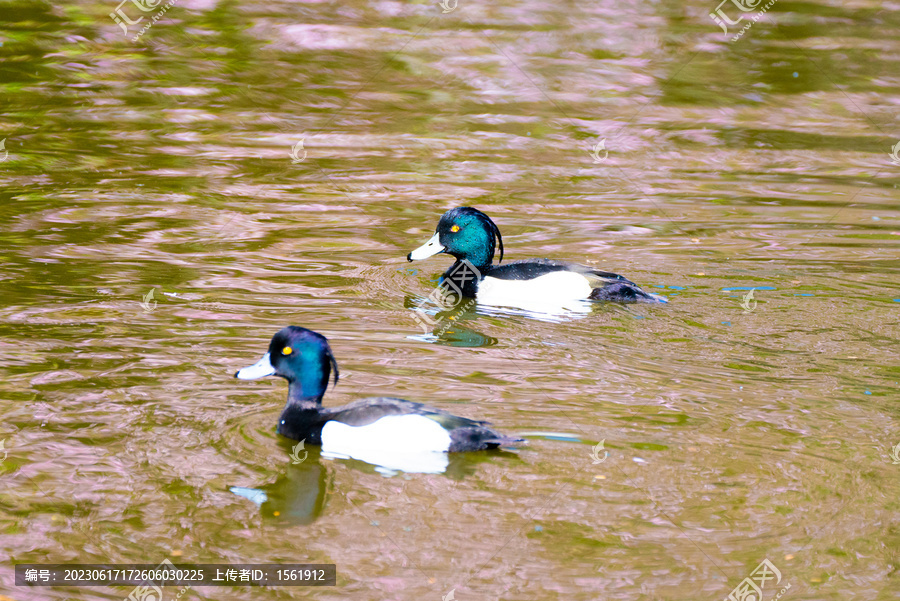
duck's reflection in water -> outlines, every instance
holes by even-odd
[[[496,345],[498,340],[474,330],[471,325],[478,317],[499,316],[524,317],[544,322],[559,323],[583,318],[598,312],[609,313],[609,307],[622,311],[625,307],[611,303],[577,300],[562,304],[534,303],[517,306],[498,306],[479,303],[470,298],[463,298],[458,305],[448,310],[440,310],[439,306],[421,297],[406,295],[404,302],[404,307],[412,310],[413,320],[426,332],[419,335],[410,335],[410,339],[419,340],[430,343],[461,347],[484,347]]]
[[[307,457],[299,463],[288,464],[283,475],[270,484],[258,488],[230,487],[230,491],[257,504],[263,518],[294,524],[311,524],[323,514],[329,497],[333,490],[333,472],[337,465],[329,469],[329,463],[342,464],[362,473],[377,473],[385,477],[400,476],[407,478],[421,477],[425,474],[438,474],[457,480],[474,475],[478,464],[489,461],[506,460],[521,461],[516,453],[499,450],[443,454],[442,461],[438,462],[435,458],[424,459],[409,458],[408,463],[398,462],[395,456],[388,465],[374,463],[358,458],[348,459],[323,455],[318,447],[309,447]],[[283,438],[279,444],[289,450],[294,442]],[[416,467],[427,467],[430,471],[416,471]],[[439,464],[440,471],[431,471]]]
[[[319,447],[309,447],[307,457],[300,463],[289,463],[283,475],[272,483],[259,488],[230,487],[231,492],[248,499],[257,504],[263,517],[298,524],[309,524],[316,520],[323,512],[326,502],[328,483],[328,472],[320,457]],[[290,449],[290,441],[284,438],[283,445]]]
[[[421,297],[406,295],[404,302],[404,307],[413,309],[412,315],[415,322],[425,329],[425,333],[418,335],[412,335],[407,338],[435,344],[458,347],[475,348],[494,346],[500,341],[461,324],[462,322],[473,321],[477,318],[476,305],[473,299],[463,299],[459,305],[449,310],[426,310]]]

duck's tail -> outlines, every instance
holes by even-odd
[[[526,440],[522,438],[517,438],[505,436],[498,436],[491,439],[487,439],[483,441],[486,444],[488,449],[493,449],[502,446],[514,446],[522,443]]]
[[[460,452],[481,450],[488,449],[495,449],[501,446],[512,446],[524,442],[524,439],[505,436],[485,427],[477,426],[479,427],[472,427],[456,428],[450,432],[451,442],[449,452]]]
[[[659,295],[645,292],[636,285],[630,282],[616,282],[600,288],[594,288],[589,296],[590,300],[626,303],[644,302],[657,303],[667,303],[668,301],[663,297]]]

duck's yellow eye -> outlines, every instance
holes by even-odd
[[[290,355],[293,351],[293,349],[289,346],[287,346],[283,348],[282,353],[284,355]]]
[[[450,229],[451,229],[451,232],[458,232],[460,229],[461,228],[457,225],[453,225]]]

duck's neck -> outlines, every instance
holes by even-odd
[[[316,418],[322,408],[321,403],[322,394],[315,397],[303,396],[301,391],[291,383],[288,401],[280,416],[277,430],[279,434],[297,440],[305,439],[311,444],[321,444],[318,440],[314,440]]]
[[[320,401],[326,390],[329,376],[329,367],[326,357],[315,356],[315,362],[307,359],[304,364],[304,368],[295,376],[287,379],[289,383],[288,398],[289,403],[293,401],[313,400]]]
[[[443,274],[442,281],[451,280],[453,289],[462,291],[463,295],[469,297],[475,297],[478,283],[490,269],[490,258],[488,258],[486,263],[479,265],[475,263],[470,259],[463,260],[459,259]]]
[[[290,382],[288,392],[288,400],[282,415],[283,420],[285,415],[296,413],[301,414],[306,413],[311,411],[316,412],[321,408],[321,401],[325,391],[321,384],[321,381],[315,382],[308,380],[299,379]]]
[[[289,381],[288,398],[288,405],[295,404],[310,404],[320,405],[325,392],[325,386],[323,386],[321,376],[313,378],[300,378],[295,380]]]

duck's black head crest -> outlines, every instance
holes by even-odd
[[[331,347],[327,347],[327,355],[331,365],[334,371],[333,375],[334,377],[334,382],[333,386],[336,387],[339,379],[339,374],[338,365],[334,356],[330,348]]]
[[[498,263],[502,263],[503,255],[504,252],[502,238],[500,231],[497,225],[485,214],[475,209],[471,209],[476,211],[482,215],[487,222],[490,227],[492,232],[496,237],[498,243],[500,256],[499,255]]]

